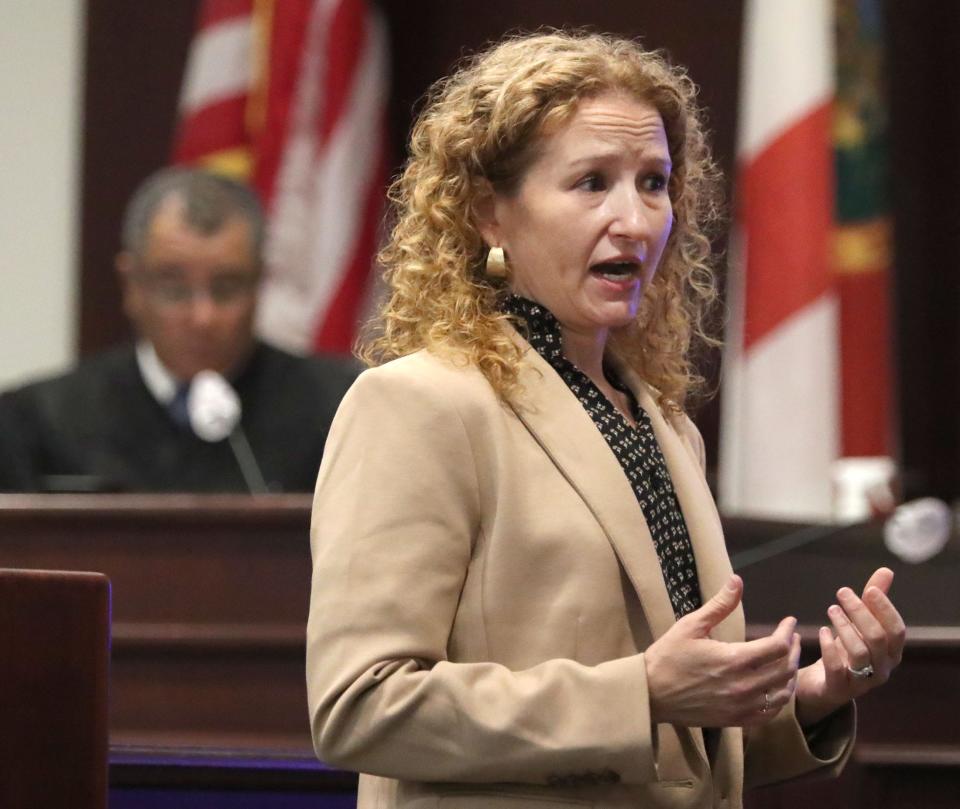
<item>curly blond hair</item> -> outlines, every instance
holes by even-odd
[[[504,401],[516,395],[522,355],[504,325],[510,320],[500,309],[507,289],[503,281],[487,277],[484,270],[487,249],[480,234],[476,207],[491,187],[500,194],[515,192],[528,166],[535,160],[540,137],[569,121],[581,101],[609,92],[624,92],[657,108],[662,118],[674,167],[667,187],[676,220],[652,284],[647,288],[635,322],[614,332],[607,350],[631,367],[660,392],[660,407],[681,409],[703,382],[690,359],[697,347],[718,344],[707,332],[707,314],[716,298],[708,228],[719,220],[719,176],[709,151],[692,81],[659,53],[647,51],[634,41],[582,31],[554,31],[511,37],[464,61],[452,75],[434,84],[412,129],[407,166],[388,191],[396,218],[390,240],[380,254],[389,293],[358,347],[358,355],[371,366],[426,348],[477,365]]]

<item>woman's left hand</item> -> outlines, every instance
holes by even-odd
[[[894,573],[889,568],[879,568],[869,579],[860,598],[847,586],[837,592],[838,603],[828,608],[828,615],[836,635],[827,627],[821,627],[819,635],[821,659],[799,671],[796,692],[796,715],[801,725],[808,728],[851,700],[886,682],[892,671],[900,663],[906,634],[903,620],[887,595],[893,580]]]

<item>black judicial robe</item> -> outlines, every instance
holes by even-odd
[[[68,374],[33,383],[0,396],[0,490],[13,491],[244,492],[248,489],[228,441],[207,443],[173,421],[164,406],[157,402],[142,380],[133,346],[123,346],[86,359]],[[352,362],[328,357],[298,357],[259,342],[241,375],[232,381],[242,403],[242,426],[271,492],[308,492],[313,490],[329,425],[342,397],[358,372]]]

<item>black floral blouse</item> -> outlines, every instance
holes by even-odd
[[[512,294],[505,303],[505,310],[515,317],[533,348],[554,368],[583,406],[601,433],[619,462],[633,489],[651,533],[675,616],[679,618],[702,605],[695,561],[687,527],[678,502],[666,464],[654,434],[648,415],[638,404],[632,392],[622,382],[611,368],[604,369],[608,382],[628,396],[636,426],[631,425],[589,378],[563,355],[560,323],[543,305]]]

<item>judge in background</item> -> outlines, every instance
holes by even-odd
[[[191,381],[200,370],[215,370],[234,386],[243,414],[239,425],[266,488],[271,491],[312,491],[331,417],[356,374],[350,362],[331,358],[293,356],[256,339],[253,328],[264,241],[264,216],[253,191],[237,182],[196,169],[172,167],[147,178],[128,203],[116,266],[123,288],[123,306],[137,333],[136,345],[125,345],[86,359],[67,374],[28,385],[0,396],[0,489],[23,491],[82,490],[146,492],[243,492],[249,487],[230,441],[205,442],[193,432],[186,407]]]
[[[745,642],[740,580],[731,571],[716,510],[705,480],[702,440],[683,407],[698,380],[689,356],[703,338],[703,313],[715,296],[705,226],[715,218],[717,183],[690,80],[636,43],[597,35],[555,33],[507,40],[475,58],[434,88],[412,132],[409,162],[392,190],[398,221],[383,256],[392,293],[381,311],[381,331],[365,348],[372,365],[347,394],[335,419],[318,480],[312,537],[314,572],[308,629],[307,676],[313,738],[320,758],[360,772],[359,807],[740,807],[744,786],[839,769],[852,749],[853,698],[885,680],[902,655],[904,624],[886,595],[893,573],[878,570],[860,596],[843,587],[820,634],[821,660],[800,670],[795,619],[786,616],[769,636]]]

